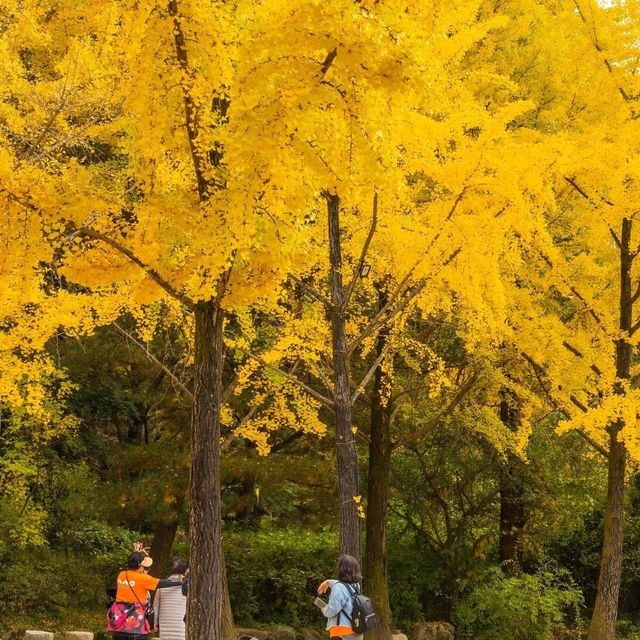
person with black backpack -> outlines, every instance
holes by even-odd
[[[329,603],[321,609],[327,620],[327,629],[332,640],[336,639],[347,638],[351,640],[359,640],[364,632],[370,629],[375,623],[375,618],[370,599],[361,594],[361,582],[362,578],[359,561],[354,557],[347,554],[340,556],[336,569],[336,579],[326,580],[319,585],[318,593],[322,594],[331,589]]]

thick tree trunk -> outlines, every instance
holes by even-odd
[[[521,463],[514,456],[509,455],[508,460],[502,463],[500,481],[500,522],[499,555],[501,565],[505,573],[519,572],[521,568],[521,540],[526,521],[524,490]],[[501,421],[510,429],[515,431],[519,425],[518,398],[510,391],[503,388],[500,409]]]
[[[376,371],[372,398],[367,497],[366,542],[364,581],[364,590],[373,602],[378,622],[375,628],[367,633],[368,640],[385,640],[391,637],[391,617],[387,571],[387,514],[391,460],[391,404],[389,400],[385,401],[384,393],[385,383],[390,383],[380,367]],[[388,337],[388,331],[384,330],[377,338],[377,355],[380,356],[385,347]],[[382,307],[386,300],[381,299]]]
[[[608,468],[608,482],[607,501],[604,520],[604,535],[597,595],[588,635],[588,640],[614,640],[621,575],[624,528],[624,506],[626,450],[624,444],[617,441],[617,432],[610,435],[610,446]]]
[[[194,393],[191,438],[190,515],[190,560],[191,574],[187,604],[187,640],[222,640],[223,605],[225,598],[225,581],[221,535],[220,482],[220,459],[219,450],[220,428],[220,410],[222,402],[222,372],[224,359],[223,328],[223,311],[211,300],[196,303],[194,311],[195,327]]]
[[[623,442],[618,441],[619,434],[624,425],[621,420],[609,426],[608,478],[607,497],[604,520],[604,534],[597,594],[588,634],[588,640],[614,640],[621,578],[624,532],[624,515],[626,448]],[[623,219],[620,239],[620,320],[619,327],[623,337],[616,341],[616,374],[619,381],[629,380],[632,350],[629,339],[632,323],[633,302],[631,280],[631,268],[634,257],[630,252],[632,223],[631,219]],[[615,391],[622,396],[625,392],[624,387],[621,383]]]
[[[520,572],[522,567],[521,546],[522,533],[526,523],[524,504],[523,489],[519,469],[517,463],[507,462],[501,470],[500,489],[500,526],[499,557],[502,568],[505,573]]]
[[[340,552],[360,558],[361,523],[356,500],[360,500],[359,483],[359,470],[355,435],[352,430],[352,407],[350,385],[350,365],[347,351],[346,320],[343,304],[345,295],[342,277],[342,262],[339,211],[341,201],[337,195],[325,194],[327,203],[330,255],[331,287],[331,296],[333,307],[331,314],[334,380],[334,391],[336,434],[336,456],[340,509]]]
[[[178,526],[177,518],[167,521],[162,521],[157,524],[153,540],[151,546],[150,554],[154,561],[149,574],[159,578],[167,577],[172,549]]]

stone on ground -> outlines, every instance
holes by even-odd
[[[300,637],[301,635],[302,640],[323,640],[323,636],[318,631],[306,628],[301,630]]]
[[[255,640],[268,640],[269,634],[263,630],[248,628],[240,627],[236,627],[236,633],[239,640],[248,640],[251,638],[255,638]]]
[[[407,636],[405,634],[399,633],[395,633],[391,635],[392,640],[408,640]]]
[[[297,634],[295,630],[291,627],[284,625],[275,625],[269,632],[269,640],[296,640]]]
[[[94,635],[92,632],[76,631],[68,631],[65,635],[65,640],[94,640]]]
[[[24,636],[24,640],[54,640],[54,634],[49,632],[33,630],[26,630]]]
[[[417,623],[413,629],[412,640],[454,640],[455,636],[455,629],[449,622],[431,622]]]

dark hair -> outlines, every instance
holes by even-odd
[[[170,567],[171,574],[184,575],[188,568],[188,564],[183,558],[179,557],[175,557],[172,561]]]
[[[361,581],[362,579],[361,571],[359,561],[353,556],[345,554],[346,555],[341,555],[338,561],[336,569],[336,578],[342,582],[351,583],[356,583]]]
[[[141,564],[145,556],[139,552],[132,552],[129,556],[127,563],[127,568],[132,570],[137,569]]]

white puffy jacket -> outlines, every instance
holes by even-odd
[[[154,603],[154,608],[156,615],[156,624],[159,628],[159,640],[185,640],[185,627],[184,620],[186,612],[186,598],[182,593],[182,586],[179,581],[179,576],[175,575],[169,577],[176,580],[176,586],[165,588],[156,592]]]

